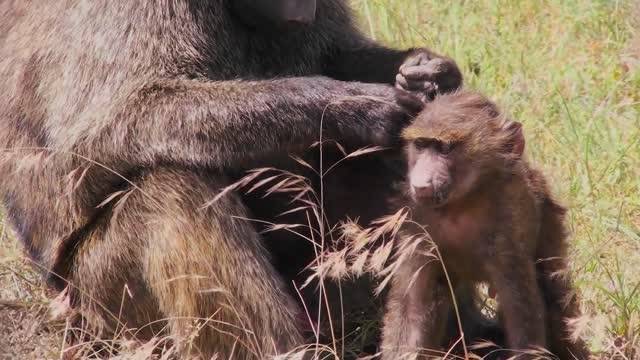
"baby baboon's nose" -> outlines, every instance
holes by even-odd
[[[434,194],[434,188],[432,184],[427,184],[423,186],[415,186],[413,187],[417,198],[431,198]]]

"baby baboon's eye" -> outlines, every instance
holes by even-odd
[[[429,149],[431,149],[438,153],[443,154],[447,154],[451,152],[454,148],[456,144],[454,143],[447,143],[437,139],[429,138],[418,138],[413,141],[414,148],[419,151]]]
[[[423,150],[428,148],[434,145],[435,140],[427,138],[418,138],[413,141],[413,144],[417,150]]]
[[[448,154],[455,149],[455,148],[457,144],[453,142],[449,142],[451,143],[441,143],[440,150],[441,153],[444,154]]]

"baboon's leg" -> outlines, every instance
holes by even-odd
[[[427,265],[428,259],[421,255],[405,261],[394,277],[388,297],[382,336],[382,359],[386,360],[399,359],[415,359],[417,354],[429,353],[429,350],[440,350],[440,345],[445,332],[446,320],[449,310],[450,298],[446,286],[438,279],[440,264],[434,261]]]
[[[495,257],[488,262],[489,276],[499,298],[500,306],[504,321],[508,347],[518,353],[536,346],[546,348],[546,340],[545,309],[537,282],[534,260],[526,256],[519,256],[512,248],[510,252],[499,251]],[[506,239],[500,239],[499,243],[507,244]],[[526,354],[521,356],[526,359]]]
[[[302,343],[297,327],[296,313],[299,308],[287,294],[279,277],[272,267],[258,235],[248,222],[233,217],[250,218],[243,205],[234,194],[227,195],[211,206],[203,208],[204,204],[214,198],[223,185],[201,175],[181,171],[159,170],[148,175],[141,181],[137,190],[114,210],[112,218],[104,235],[94,237],[83,255],[85,259],[84,271],[95,272],[94,279],[85,283],[101,284],[100,290],[93,291],[113,306],[113,297],[119,298],[125,281],[134,280],[134,297],[141,288],[143,296],[131,301],[140,303],[138,311],[156,319],[158,310],[167,320],[170,331],[182,349],[190,354],[209,358],[216,353],[223,358],[263,358],[268,355],[285,352]],[[112,278],[107,274],[119,274]],[[97,276],[102,282],[95,282]]]
[[[588,359],[589,353],[585,344],[580,338],[574,338],[573,333],[568,323],[572,319],[577,319],[580,315],[578,300],[572,286],[572,282],[564,259],[556,257],[557,258],[541,259],[538,264],[539,276],[539,280],[547,309],[547,324],[549,344],[549,348],[560,360],[579,359]]]

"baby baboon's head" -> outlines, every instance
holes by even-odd
[[[410,126],[404,130],[403,137],[406,141],[406,149],[408,160],[408,179],[410,186],[409,192],[415,201],[432,206],[441,206],[461,198],[473,191],[484,181],[509,171],[511,165],[522,156],[525,143],[520,122],[506,120],[499,111],[496,105],[483,96],[469,91],[461,91],[439,96],[426,106]]]

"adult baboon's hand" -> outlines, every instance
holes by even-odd
[[[445,93],[457,89],[462,85],[462,75],[457,65],[452,59],[440,56],[433,53],[426,49],[417,49],[411,54],[399,68],[399,72],[396,77],[396,88],[408,91],[418,94],[424,101],[431,99],[438,93]]]
[[[327,113],[336,120],[326,124],[326,128],[339,139],[345,140],[350,144],[388,146],[393,146],[400,143],[400,131],[424,108],[424,102],[414,94],[406,91],[394,88],[390,85],[376,84],[352,83],[350,91],[353,95],[345,97],[338,97],[329,105]]]

